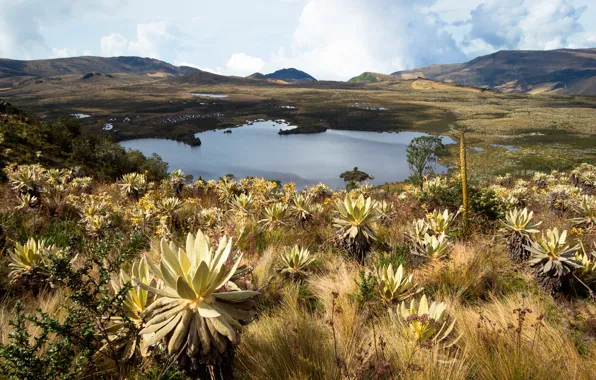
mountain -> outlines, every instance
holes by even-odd
[[[180,76],[189,74],[198,71],[197,69],[185,66],[178,67],[156,59],[136,57],[112,57],[108,58],[102,57],[83,56],[79,57],[27,61],[6,59],[0,59],[0,79],[15,77],[37,77],[41,78],[54,77],[62,75],[79,74],[83,76],[90,73],[96,73],[111,74],[122,73],[155,76]]]
[[[365,72],[360,75],[352,78],[347,83],[373,83],[385,81],[399,80],[395,76],[384,74],[372,72]]]
[[[501,51],[488,55],[479,57],[466,63],[435,65],[404,71],[399,71],[392,74],[403,79],[424,78],[445,82],[453,82],[459,85],[490,88],[503,92],[538,93],[550,92],[552,93],[582,95],[596,95],[596,48],[589,49],[563,49],[547,51]]]
[[[317,80],[310,75],[302,71],[298,70],[294,68],[286,68],[274,72],[274,73],[264,75],[269,78],[284,81],[290,83],[298,83],[313,82]]]
[[[270,78],[263,74],[258,72],[257,72],[245,77],[248,79],[258,80],[261,81],[265,81],[269,83],[282,84],[289,84],[291,83],[278,79],[276,79]]]
[[[189,74],[172,79],[175,83],[194,84],[247,84],[251,82],[249,79],[241,77],[233,76],[227,76],[216,74],[210,72],[199,70],[197,70]]]
[[[265,80],[269,79],[268,78],[267,76],[261,73],[257,72],[254,73],[246,77],[248,79]]]

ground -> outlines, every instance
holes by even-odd
[[[105,77],[83,82],[78,75],[56,78],[52,80],[30,81],[0,90],[0,97],[19,107],[49,118],[79,113],[93,116],[80,121],[93,131],[110,135],[117,141],[146,137],[163,137],[195,144],[194,133],[206,130],[235,127],[256,119],[286,119],[301,127],[381,131],[395,131],[410,130],[449,135],[454,124],[467,127],[467,142],[470,147],[469,160],[472,174],[487,177],[508,172],[523,174],[528,170],[565,169],[579,162],[596,162],[596,97],[504,94],[424,80],[406,80],[365,84],[349,84],[338,82],[321,82],[297,85],[278,85],[264,82],[239,80],[223,84],[192,83],[184,78],[162,78],[117,74],[112,78]],[[443,163],[455,166],[457,159],[454,145],[451,154],[442,158]],[[227,94],[227,98],[197,97],[194,93],[208,93]],[[109,131],[102,130],[106,122],[115,126]]]

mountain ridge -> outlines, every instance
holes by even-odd
[[[64,75],[95,73],[113,74],[118,73],[157,76],[181,76],[190,74],[200,70],[186,66],[177,66],[156,59],[131,56],[108,57],[82,56],[81,57],[61,58],[38,60],[22,60],[0,59],[0,79],[15,77],[36,77],[43,78]]]
[[[395,72],[390,75],[409,80],[418,77],[444,82],[452,82],[460,85],[493,89],[502,92],[535,93],[549,92],[570,95],[596,95],[596,47],[585,49],[561,49],[545,51],[529,50],[503,50],[462,63],[450,64],[440,64]]]

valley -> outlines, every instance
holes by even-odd
[[[352,83],[319,81],[291,84],[279,84],[266,80],[235,77],[226,77],[198,71],[189,75],[163,78],[147,75],[116,73],[85,80],[74,74],[28,82],[0,91],[0,97],[43,118],[67,117],[78,114],[90,115],[78,121],[86,128],[97,133],[111,136],[116,141],[144,138],[161,138],[175,140],[194,146],[201,144],[195,133],[218,129],[229,129],[257,120],[286,120],[299,128],[291,133],[322,131],[328,129],[379,132],[409,131],[448,135],[452,125],[465,126],[470,150],[469,157],[472,173],[485,178],[508,172],[523,173],[528,170],[566,169],[579,162],[594,162],[596,158],[596,98],[550,94],[531,95],[527,94],[501,93],[423,79],[402,79],[372,83]],[[440,159],[445,166],[455,166],[457,162],[455,147],[451,147],[449,154]],[[510,150],[501,146],[514,146],[522,149]]]

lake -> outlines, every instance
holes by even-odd
[[[406,159],[406,148],[412,139],[426,134],[418,132],[385,133],[333,130],[315,134],[277,135],[280,128],[288,129],[287,124],[280,124],[270,121],[264,121],[232,129],[232,133],[225,134],[222,130],[198,133],[203,145],[195,147],[171,140],[161,139],[137,139],[120,142],[123,147],[141,150],[147,157],[156,152],[168,163],[170,170],[180,169],[187,174],[192,174],[195,178],[216,179],[229,173],[238,178],[252,176],[285,182],[293,181],[300,187],[322,182],[335,188],[345,188],[345,182],[338,176],[343,172],[357,167],[375,177],[370,183],[379,184],[404,180],[410,175]],[[455,143],[450,137],[442,137],[445,144]],[[446,172],[445,166],[437,165],[436,172]]]
[[[228,96],[229,95],[221,94],[217,94],[199,93],[195,93],[192,95],[199,97],[218,98],[227,98]]]

